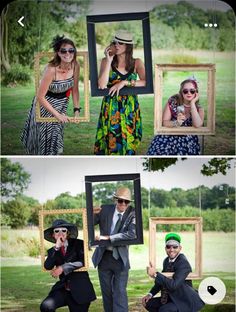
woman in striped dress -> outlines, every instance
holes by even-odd
[[[69,39],[64,37],[56,36],[52,42],[52,47],[55,53],[54,57],[46,67],[36,96],[35,96],[30,110],[21,136],[21,140],[26,150],[26,153],[32,155],[58,155],[63,153],[63,135],[64,123],[70,122],[68,116],[66,115],[70,92],[72,92],[75,118],[77,117],[80,111],[79,102],[78,79],[79,75],[79,65],[76,60],[76,49],[74,43]],[[59,122],[36,122],[36,104],[38,100],[40,104],[40,111],[41,117],[55,117]]]

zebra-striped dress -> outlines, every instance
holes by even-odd
[[[21,137],[21,140],[26,150],[26,153],[32,155],[57,155],[63,153],[63,136],[64,124],[57,122],[36,122],[36,98],[34,97],[31,108],[28,115]],[[48,102],[61,114],[66,114],[68,103],[70,90],[73,86],[74,81],[73,77],[63,80],[53,80],[49,87],[48,91],[45,97]],[[51,113],[46,110],[43,106],[40,106],[41,117],[54,117]]]

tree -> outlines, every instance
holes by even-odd
[[[234,158],[212,158],[212,159],[208,161],[208,165],[204,164],[203,165],[201,171],[201,173],[205,176],[211,176],[215,174],[221,173],[226,176],[227,170],[231,168],[231,160]],[[159,170],[163,171],[170,166],[174,164],[178,161],[178,158],[146,158],[144,162],[143,163],[144,170],[153,171],[159,171]],[[188,158],[181,158],[181,160],[185,160]]]
[[[20,163],[16,162],[17,163],[12,163],[9,159],[5,158],[1,158],[1,195],[4,197],[15,197],[20,193],[22,193],[26,188],[27,190],[28,185],[30,182],[30,174],[25,171]]]

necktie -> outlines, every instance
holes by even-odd
[[[117,234],[119,232],[121,224],[122,216],[122,214],[118,213],[118,219],[115,225],[115,227],[113,231],[112,230],[112,234]],[[117,260],[119,259],[119,255],[117,247],[113,247],[113,249],[112,253],[113,257]]]
[[[65,246],[63,246],[65,245],[61,246],[61,252],[63,255],[64,257],[66,253]]]
[[[165,288],[164,287],[161,291],[161,304],[166,304],[168,300],[168,290]],[[169,262],[165,270],[167,272],[171,272],[175,271],[173,269],[173,262]]]

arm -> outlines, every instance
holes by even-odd
[[[47,270],[52,270],[56,264],[56,258],[60,251],[59,252],[59,248],[57,251],[54,247],[48,250],[48,255],[44,263],[44,268]]]
[[[135,86],[137,87],[146,86],[146,82],[145,69],[144,65],[141,59],[140,60],[139,58],[135,60],[135,69],[139,77],[139,80],[136,81]]]
[[[195,97],[190,103],[191,107],[191,111],[192,121],[193,126],[197,128],[202,126],[204,121],[204,109],[202,108],[197,109],[196,103],[199,98],[199,93],[197,93],[196,92]]]
[[[75,64],[74,79],[74,85],[72,89],[72,95],[74,108],[80,108],[79,101],[80,100],[79,93],[79,89],[78,87],[79,83],[80,67],[79,63],[76,62]],[[79,115],[79,111],[77,111],[74,113],[75,117],[78,117]]]
[[[116,241],[125,240],[131,240],[136,238],[136,222],[135,215],[132,211],[132,215],[130,217],[129,223],[126,231],[122,232],[112,235],[109,236],[110,239],[112,243]]]
[[[59,113],[56,109],[54,109],[50,103],[46,100],[45,96],[52,81],[55,73],[55,68],[51,66],[47,66],[45,70],[44,74],[40,83],[40,84],[36,97],[40,104],[41,105],[46,109],[59,121],[64,123],[69,121],[68,117]]]
[[[114,55],[109,55],[110,48],[109,46],[105,49],[104,53],[106,57],[102,59],[101,63],[99,76],[98,81],[98,88],[101,89],[105,89],[107,86],[109,79],[109,74],[111,66],[112,61],[114,57]]]

